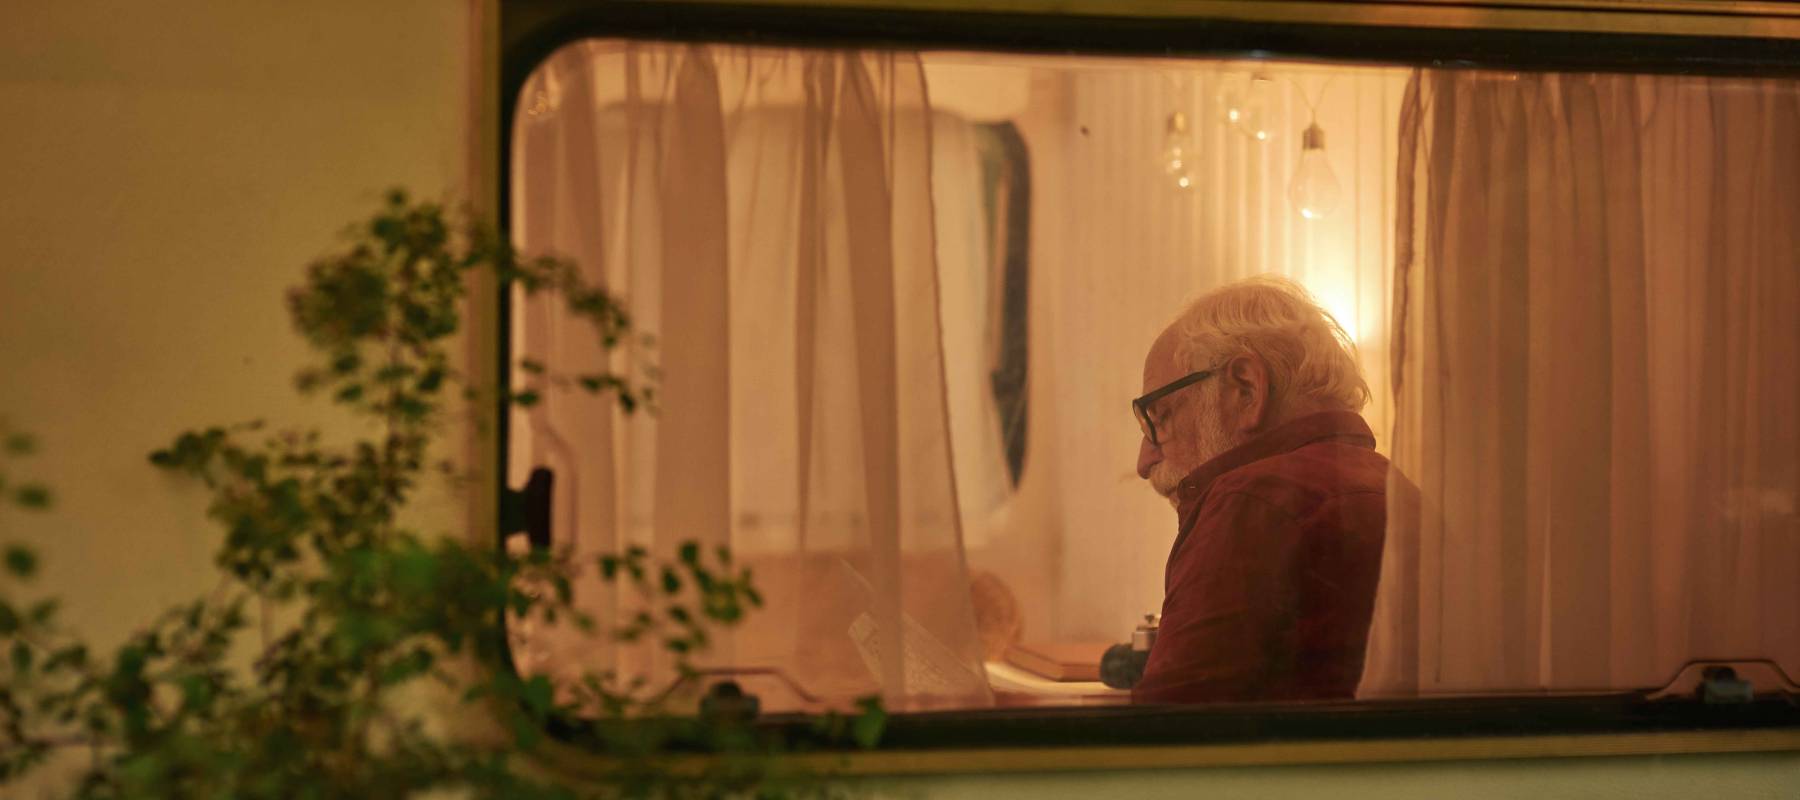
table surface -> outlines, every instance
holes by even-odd
[[[1032,673],[1005,662],[989,661],[984,664],[998,706],[1083,705],[1124,705],[1130,702],[1130,690],[1112,689],[1097,681],[1055,681]]]

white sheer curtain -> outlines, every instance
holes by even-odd
[[[1365,686],[1366,695],[1659,686],[1690,659],[1767,658],[1800,675],[1800,425],[1800,83],[1707,78],[1426,71],[1416,78],[1403,108],[1394,369],[1397,415],[1394,462],[1419,488],[1416,518],[1397,491]]]
[[[991,703],[970,605],[951,464],[932,211],[932,124],[918,57],[903,53],[586,42],[559,50],[526,86],[516,121],[514,230],[525,251],[563,253],[628,300],[640,328],[658,336],[654,347],[632,352],[661,369],[660,413],[622,417],[605,400],[555,393],[514,419],[510,461],[515,485],[534,464],[558,470],[555,535],[585,556],[639,542],[666,556],[684,539],[729,546],[753,568],[768,605],[708,657],[715,667],[776,667],[826,704],[879,692],[893,709]],[[610,668],[668,679],[653,654],[542,631],[521,648],[520,666],[528,672]],[[515,355],[572,367],[581,363],[579,330],[550,305],[521,299],[515,306]],[[606,618],[627,602],[595,580],[577,587],[579,601]],[[771,709],[804,706],[801,697],[772,682],[749,686]]]

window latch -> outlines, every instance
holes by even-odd
[[[554,476],[550,468],[538,467],[532,470],[525,485],[520,489],[502,489],[499,536],[503,544],[512,534],[523,532],[533,549],[548,549],[552,544],[551,525]]]

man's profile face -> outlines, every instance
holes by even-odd
[[[1146,438],[1141,440],[1137,471],[1161,495],[1175,503],[1174,493],[1181,480],[1201,465],[1234,445],[1228,426],[1217,409],[1218,375],[1160,398],[1150,410],[1157,427],[1159,444],[1153,446]],[[1152,345],[1145,362],[1142,393],[1148,393],[1183,377],[1194,370],[1189,365],[1181,363],[1175,358],[1175,337],[1166,330]]]

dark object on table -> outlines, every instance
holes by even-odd
[[[1108,687],[1116,689],[1129,689],[1135,686],[1142,677],[1151,647],[1155,640],[1160,620],[1159,615],[1147,614],[1144,623],[1139,625],[1133,633],[1130,644],[1118,644],[1111,647],[1102,656],[1099,673],[1100,680]]]

